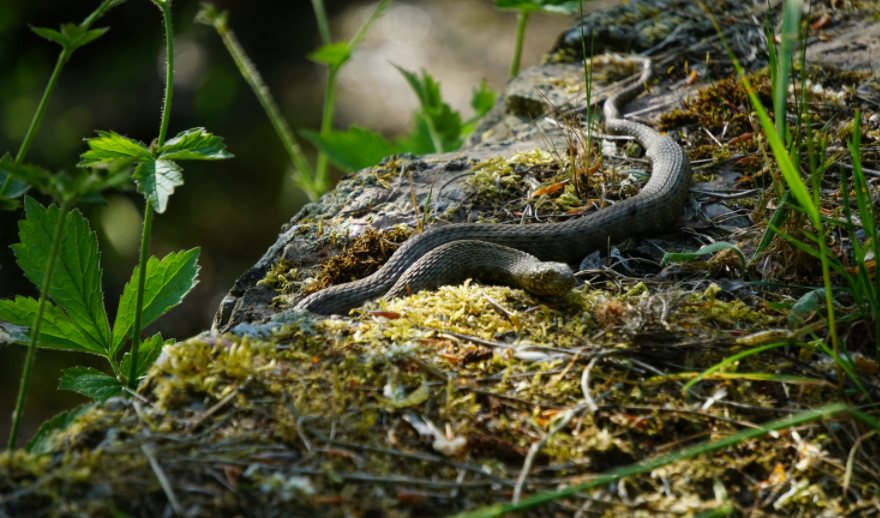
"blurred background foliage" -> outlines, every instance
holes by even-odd
[[[180,307],[150,329],[180,340],[209,328],[216,307],[234,280],[259,258],[275,238],[280,228],[307,200],[291,181],[291,164],[253,94],[241,78],[213,28],[193,22],[199,2],[179,0],[174,3],[176,39],[175,90],[170,133],[199,125],[224,138],[234,160],[186,164],[185,185],[174,194],[167,212],[156,219],[151,252],[158,257],[179,249],[202,246],[200,283]],[[472,89],[484,78],[494,90],[503,89],[513,46],[515,14],[496,10],[490,0],[394,1],[340,76],[335,124],[340,129],[356,123],[392,137],[407,132],[417,100],[391,63],[416,71],[423,67],[441,82],[444,98],[467,118]],[[158,131],[162,94],[163,41],[160,12],[148,0],[130,0],[109,12],[95,27],[110,27],[107,35],[79,50],[65,68],[27,161],[57,170],[72,168],[85,148],[82,139],[103,128],[150,143]],[[230,10],[230,25],[264,78],[293,130],[319,127],[325,69],[305,59],[319,44],[310,1],[216,0],[217,7]],[[58,46],[31,33],[29,26],[57,28],[60,23],[79,22],[98,2],[10,1],[0,7],[0,153],[17,151],[57,55]],[[100,236],[107,308],[111,311],[136,261],[141,202],[135,193],[115,193],[101,205],[80,207]],[[73,364],[89,364],[89,358],[41,350],[25,416],[25,438],[46,418],[81,401],[76,394],[55,391],[60,369]],[[37,296],[36,289],[24,279],[8,246],[17,241],[17,213],[0,212],[0,299],[20,294]],[[0,436],[5,441],[25,348],[7,347],[0,352]],[[326,0],[334,40],[349,39],[372,9],[374,2]],[[535,64],[570,20],[561,17],[535,16],[528,28],[523,66]]]

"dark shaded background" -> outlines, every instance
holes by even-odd
[[[210,163],[184,162],[186,184],[175,192],[165,213],[156,218],[151,253],[159,256],[183,248],[202,246],[200,282],[183,304],[153,327],[167,337],[185,338],[208,328],[217,305],[236,277],[255,262],[273,241],[280,228],[307,199],[292,184],[287,157],[253,95],[239,75],[214,29],[193,22],[199,2],[182,0],[174,4],[176,40],[176,81],[169,135],[197,125],[224,137],[236,159]],[[355,123],[393,134],[405,131],[415,99],[390,61],[414,70],[422,66],[442,81],[447,98],[468,117],[469,90],[483,77],[497,90],[503,87],[514,38],[514,14],[496,11],[489,0],[424,0],[393,3],[341,78],[337,127]],[[111,27],[103,37],[77,51],[65,69],[26,161],[54,169],[71,169],[84,149],[82,138],[106,128],[149,143],[158,132],[163,87],[162,24],[159,10],[149,0],[130,0],[104,16],[96,26]],[[293,130],[318,127],[325,73],[304,57],[319,44],[310,1],[216,1],[217,6],[231,10],[231,26],[265,79]],[[56,28],[63,22],[80,22],[98,1],[12,0],[0,7],[0,152],[16,153],[58,53],[58,46],[31,33],[28,25]],[[136,261],[142,200],[136,193],[115,193],[103,205],[81,207],[100,237],[106,302],[112,322],[118,296]],[[86,363],[106,371],[103,360],[77,354],[40,351],[27,407],[23,441],[46,418],[83,400],[74,394],[55,390],[60,368]],[[19,294],[37,296],[36,290],[22,276],[8,247],[16,241],[18,213],[0,212],[0,299]],[[0,347],[0,439],[5,444],[23,357],[23,347]],[[326,0],[335,39],[349,38],[374,3]],[[524,65],[536,62],[569,20],[536,16],[529,28]]]

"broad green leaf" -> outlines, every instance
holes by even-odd
[[[197,282],[199,247],[188,250],[170,253],[160,260],[153,256],[148,260],[144,296],[144,302],[142,320],[143,329],[178,304]],[[140,267],[135,267],[129,282],[124,287],[113,328],[113,343],[111,354],[116,354],[125,340],[130,336],[135,316],[136,288]]]
[[[155,362],[162,350],[165,343],[162,338],[161,334],[155,334],[139,344],[138,355],[138,364],[136,374],[137,378],[144,376],[149,368]],[[126,352],[123,356],[120,366],[120,372],[126,373],[130,373],[131,356],[131,352]]]
[[[152,155],[147,146],[143,143],[129,138],[112,131],[102,131],[97,131],[98,137],[84,139],[90,149],[81,154],[81,160],[76,166],[80,167],[111,168],[116,161],[123,159],[152,160]]]
[[[119,381],[114,377],[90,367],[72,367],[63,370],[58,387],[61,390],[68,390],[84,395],[97,401],[102,401],[114,396],[119,395],[123,393],[122,387]]]
[[[314,62],[327,65],[332,68],[339,68],[352,57],[352,51],[348,42],[336,42],[321,47],[308,55],[309,59]]]
[[[579,10],[580,0],[496,0],[496,7],[505,10],[515,10],[528,13],[539,11],[558,14],[569,15],[576,14]]]
[[[384,158],[395,153],[395,146],[381,135],[361,127],[353,126],[346,131],[330,131],[326,135],[322,135],[317,132],[306,130],[301,132],[304,137],[311,142],[321,151],[325,153],[331,162],[343,169],[349,171],[355,171],[377,164]]]
[[[702,247],[693,252],[669,253],[665,253],[661,260],[661,266],[665,266],[671,262],[687,262],[699,260],[703,256],[716,253],[723,250],[730,249],[739,255],[741,268],[745,268],[746,261],[744,255],[737,246],[728,242],[720,241]]]
[[[48,295],[72,320],[87,338],[89,349],[99,345],[106,351],[110,345],[110,332],[108,319],[105,310],[101,284],[102,276],[97,239],[88,222],[77,209],[68,213],[64,222],[57,259]],[[12,246],[18,263],[29,280],[37,287],[42,286],[47,262],[52,246],[53,233],[57,223],[62,216],[60,209],[56,206],[44,207],[32,198],[25,197],[26,217],[19,222],[19,238],[21,242]]]
[[[133,175],[138,187],[138,192],[142,193],[152,204],[155,211],[161,214],[166,210],[169,199],[176,187],[183,184],[182,169],[174,161],[163,159],[140,162],[136,168]]]
[[[192,128],[180,133],[166,142],[159,151],[159,159],[172,160],[215,160],[231,158],[231,154],[227,152],[223,139],[208,132],[203,128]]]
[[[41,424],[34,436],[27,444],[25,448],[29,453],[39,455],[50,453],[53,447],[51,440],[55,433],[65,429],[80,416],[93,407],[94,403],[88,403],[69,410],[64,411],[58,414]]]
[[[91,353],[104,356],[106,349],[102,344],[94,342],[88,334],[84,332],[77,322],[52,303],[47,303],[43,316],[41,327],[40,339],[38,346],[43,348]],[[33,325],[35,316],[37,312],[38,300],[28,297],[18,296],[13,300],[5,299],[0,301],[0,318],[12,324],[26,328],[22,333],[17,333],[13,335],[17,343],[24,345],[29,341],[29,328]]]

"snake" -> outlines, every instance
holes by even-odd
[[[641,123],[623,118],[621,108],[638,96],[653,75],[650,57],[626,57],[643,64],[639,79],[604,100],[603,114],[606,133],[631,137],[645,149],[645,155],[651,162],[651,177],[637,194],[594,212],[567,221],[525,224],[485,223],[457,223],[431,227],[404,242],[377,271],[361,279],[328,287],[310,294],[295,304],[295,308],[318,314],[341,314],[383,294],[404,295],[411,291],[461,282],[461,272],[468,267],[495,273],[501,281],[527,288],[533,284],[519,273],[502,273],[509,264],[525,261],[513,269],[520,272],[545,267],[547,261],[575,265],[590,253],[627,238],[666,231],[680,218],[688,194],[691,176],[687,155],[676,141]],[[439,256],[442,267],[432,266]],[[475,261],[480,262],[478,267],[469,266]],[[508,258],[511,253],[519,259]]]

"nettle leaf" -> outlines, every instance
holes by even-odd
[[[140,343],[138,351],[138,364],[136,372],[136,376],[138,379],[146,374],[147,370],[153,365],[161,352],[165,343],[162,338],[161,334],[156,334]],[[123,356],[120,366],[120,372],[129,373],[131,365],[131,352],[126,352]],[[173,340],[168,341],[173,343]]]
[[[217,160],[231,158],[231,154],[226,151],[226,147],[222,137],[216,136],[199,127],[185,130],[166,142],[159,151],[159,159],[174,160]]]
[[[110,332],[108,319],[105,310],[101,285],[102,275],[97,239],[88,222],[77,209],[67,213],[64,223],[54,272],[48,295],[71,319],[88,339],[89,349],[98,346],[106,350],[110,347]],[[46,208],[30,197],[25,197],[25,218],[19,222],[19,238],[21,242],[12,246],[18,263],[29,280],[37,287],[42,286],[45,270],[52,245],[53,231],[62,214],[59,208],[53,205]]]
[[[496,7],[500,9],[515,10],[528,13],[539,11],[550,13],[569,15],[576,14],[579,10],[580,0],[496,0]]]
[[[95,342],[75,320],[57,306],[51,303],[47,303],[43,316],[38,346],[42,348],[90,353],[104,356],[106,349],[104,345]],[[38,300],[28,297],[18,296],[13,300],[0,300],[0,319],[25,329],[12,335],[16,342],[23,345],[27,344],[29,340],[29,327],[33,325],[34,319],[37,312]]]
[[[106,169],[112,168],[121,159],[152,160],[152,155],[149,149],[144,143],[129,138],[112,131],[102,131],[97,131],[98,137],[84,139],[90,149],[81,154],[81,159],[77,167],[92,167]]]
[[[330,161],[342,169],[349,171],[354,171],[375,165],[388,156],[395,153],[396,146],[379,134],[357,126],[352,126],[346,131],[331,131],[324,135],[314,131],[305,130],[300,133],[321,151],[325,153]]]
[[[332,68],[336,68],[340,67],[352,57],[352,50],[348,42],[336,42],[321,47],[308,55],[309,59],[314,62],[327,65]]]
[[[116,378],[105,373],[89,367],[72,367],[63,370],[58,387],[61,390],[66,390],[76,392],[98,401],[102,401],[114,396],[122,394],[123,390],[122,386]]]
[[[421,78],[414,73],[395,65],[414,91],[419,99],[420,105],[420,111],[416,113],[415,127],[410,136],[403,138],[400,142],[405,151],[417,153],[443,152],[457,149],[462,144],[462,136],[465,128],[460,115],[442,100],[439,82],[422,69]]]
[[[471,105],[475,113],[474,118],[481,118],[493,108],[496,102],[498,96],[497,92],[490,88],[485,80],[482,80],[479,86],[472,91]]]
[[[142,328],[144,328],[181,302],[184,297],[197,283],[199,247],[188,250],[170,253],[160,260],[152,256],[148,261],[143,303]],[[111,353],[115,355],[126,339],[130,336],[134,322],[137,280],[140,267],[136,267],[129,282],[124,287],[113,328],[113,337]]]
[[[52,450],[54,446],[51,440],[54,436],[55,432],[62,431],[75,421],[80,416],[93,407],[93,403],[88,403],[78,407],[62,412],[42,423],[33,437],[27,444],[25,448],[29,453],[40,455],[48,453]]]
[[[439,83],[423,69],[421,72],[421,79],[415,73],[402,68],[401,66],[394,65],[406,80],[419,99],[420,105],[423,110],[427,109],[438,108],[442,103]]]
[[[183,185],[182,168],[173,161],[164,159],[142,161],[135,169],[133,176],[136,182],[138,192],[142,193],[151,203],[155,211],[161,214],[166,210],[169,199],[177,186]]]
[[[440,147],[435,144],[435,151],[442,152],[458,149],[461,145],[463,140],[464,126],[460,114],[444,103],[440,108],[425,114],[427,120],[439,139]]]

